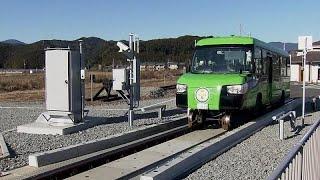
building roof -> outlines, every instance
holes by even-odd
[[[314,42],[313,45],[320,45],[320,41],[316,41],[318,42]]]
[[[307,59],[306,63],[308,64],[309,63],[320,63],[320,51],[311,51],[307,53]],[[297,54],[295,53],[290,54],[292,55],[292,62],[290,63],[295,64],[302,64],[302,56],[297,56]]]

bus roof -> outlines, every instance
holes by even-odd
[[[252,37],[242,36],[228,36],[226,37],[219,37],[207,38],[199,40],[196,44],[197,47],[207,46],[214,45],[255,45],[260,47],[274,52],[280,54],[284,56],[289,56],[289,54],[285,51],[283,50],[270,45],[264,42]]]

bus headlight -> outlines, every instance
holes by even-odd
[[[183,84],[177,84],[176,87],[177,93],[183,93],[187,91],[187,85]]]
[[[227,86],[227,92],[230,94],[245,94],[248,90],[248,85],[246,82],[245,84],[239,85],[235,85]]]

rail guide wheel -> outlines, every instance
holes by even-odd
[[[202,125],[204,122],[205,118],[205,114],[200,111],[196,110],[192,110],[194,111],[190,111],[188,117],[188,122],[189,128],[191,128],[195,126],[195,125],[199,126],[197,125]]]
[[[221,117],[220,122],[221,125],[224,130],[230,130],[232,128],[231,125],[231,116],[229,115],[225,115]]]

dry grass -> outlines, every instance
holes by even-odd
[[[20,91],[6,92],[0,93],[0,102],[18,102],[35,101],[43,101],[44,99],[45,91],[43,90],[27,90],[25,91]]]
[[[45,87],[44,78],[44,73],[37,73],[35,74],[0,74],[0,101],[25,101],[44,100],[44,85]],[[157,87],[165,85],[169,85],[174,84],[181,73],[181,71],[177,70],[168,70],[164,71],[141,71],[141,86],[146,87]],[[93,83],[93,94],[97,92],[101,87],[101,83],[104,78],[112,79],[112,72],[86,72],[86,84],[85,82],[86,89],[86,98],[90,97],[90,83],[89,74],[94,74],[96,79],[95,83]]]
[[[42,73],[38,73],[36,74],[18,74],[0,75],[0,93],[7,92],[18,91],[31,90],[35,90],[44,89],[44,76]]]

